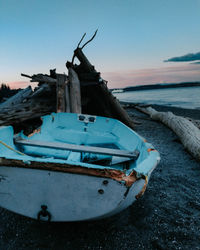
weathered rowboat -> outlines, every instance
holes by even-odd
[[[139,197],[144,193],[150,176],[153,170],[159,162],[159,154],[154,148],[135,132],[117,120],[103,117],[99,117],[88,115],[80,115],[68,113],[53,113],[53,114],[42,117],[43,123],[40,129],[27,137],[22,132],[14,137],[12,126],[0,127],[0,206],[9,210],[28,217],[36,219],[45,219],[53,221],[77,221],[103,218],[119,212],[129,206]]]

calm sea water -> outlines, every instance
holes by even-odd
[[[124,101],[132,103],[154,104],[172,106],[186,108],[196,109],[200,109],[200,86],[198,87],[189,87],[177,88],[161,89],[153,90],[131,91],[119,93],[114,94],[120,101]]]

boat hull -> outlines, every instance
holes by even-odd
[[[1,166],[0,171],[0,203],[2,207],[19,214],[35,219],[55,221],[78,221],[104,218],[115,214],[129,206],[135,201],[137,194],[141,192],[145,183],[145,179],[140,179],[133,183],[131,187],[127,187],[123,181],[118,181],[108,178],[98,177],[79,174],[66,173],[53,171],[32,169],[27,169],[16,167],[11,167]]]
[[[132,130],[117,120],[103,117],[65,113],[53,114],[43,117],[43,122],[41,128],[27,137],[22,132],[14,137],[14,131],[11,126],[5,127],[0,127],[0,206],[17,213],[35,219],[43,219],[51,221],[76,221],[98,219],[116,214],[130,205],[144,193],[151,173],[159,161],[159,154],[154,147]]]

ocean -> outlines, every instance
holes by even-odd
[[[177,107],[193,109],[200,109],[200,86],[196,87],[188,87],[170,88],[162,89],[144,90],[130,91],[119,93],[114,93],[115,96],[121,101],[132,103],[154,104]]]

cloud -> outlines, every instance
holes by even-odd
[[[186,65],[169,67],[153,68],[136,70],[132,70],[112,72],[102,72],[102,77],[107,80],[108,80],[108,84],[109,88],[117,88],[138,85],[149,84],[162,83],[166,83],[185,82],[200,81],[200,65],[198,64],[188,64]]]
[[[200,64],[200,61],[195,62],[191,63],[192,64]]]
[[[193,61],[200,60],[200,52],[196,52],[198,53],[191,53],[178,57],[174,57],[163,61],[166,62],[184,62]]]

